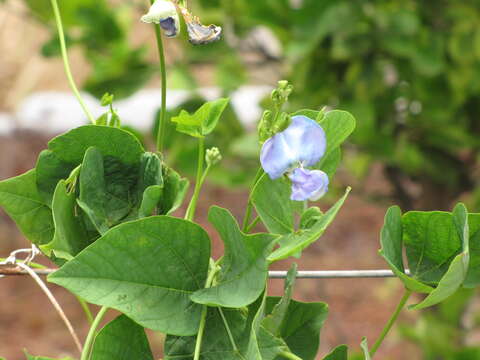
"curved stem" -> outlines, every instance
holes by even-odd
[[[103,317],[107,311],[109,307],[103,306],[99,311],[96,316],[90,328],[84,345],[82,354],[80,360],[88,360],[90,356],[91,349],[96,334],[96,330],[98,327]]]
[[[221,307],[219,307],[218,310],[221,316],[226,330],[231,344],[234,351],[234,352],[238,353],[239,351],[235,341],[227,320],[225,316]]]
[[[250,218],[252,213],[253,207],[253,205],[251,199],[252,193],[256,185],[263,174],[264,172],[262,168],[259,168],[258,172],[257,170],[256,176],[254,180],[253,185],[251,188],[252,189],[249,195],[248,200],[247,206],[245,211],[242,228],[242,232],[246,233],[250,223]]]
[[[196,340],[194,356],[194,360],[199,360],[200,356],[201,346],[204,332],[205,328],[208,306],[204,305],[202,309],[201,317],[200,322],[199,328]],[[205,288],[210,288],[215,277],[218,269],[215,263],[214,263],[211,258],[210,262],[211,266],[210,268],[210,272],[206,281]]]
[[[158,126],[156,143],[157,151],[161,153],[163,150],[164,140],[166,125],[166,86],[167,88],[166,79],[166,67],[164,51],[163,42],[161,34],[160,27],[158,24],[154,24],[155,35],[156,39],[159,57],[160,64],[161,80],[161,109],[159,122]],[[154,0],[150,0],[150,4],[154,4]]]
[[[258,216],[246,227],[246,231],[245,229],[244,233],[248,233],[257,225],[260,220],[261,220],[259,216]]]
[[[412,290],[405,289],[405,292],[391,317],[383,329],[379,337],[376,341],[371,348],[370,354],[372,358],[376,352],[381,345],[386,336],[390,330],[397,319],[401,311],[405,305],[412,293]]]
[[[42,290],[48,298],[64,322],[75,343],[79,352],[82,352],[82,347],[79,340],[77,335],[73,327],[59,304],[51,292],[48,288],[36,273],[28,266],[20,262],[17,262],[16,265],[24,270],[32,277]]]
[[[80,304],[84,312],[88,322],[90,326],[92,325],[94,320],[91,312],[87,302],[80,297],[79,296],[75,296],[78,301]]]
[[[95,124],[96,122],[92,115],[89,111],[84,102],[77,88],[74,80],[72,74],[69,63],[65,41],[64,32],[57,0],[51,0],[51,4],[53,8],[55,18],[59,36],[61,52],[66,75],[70,86],[85,114],[91,123]]]
[[[195,189],[193,194],[185,216],[185,219],[192,221],[194,219],[197,202],[203,182],[209,169],[208,166],[206,170],[204,175],[203,169],[204,165],[204,157],[205,149],[204,138],[199,138],[198,147],[198,154],[197,169]]]

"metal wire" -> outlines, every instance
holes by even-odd
[[[298,271],[297,278],[314,279],[323,279],[346,278],[383,278],[396,277],[391,270],[383,270],[338,270],[316,271]],[[27,275],[27,273],[22,269],[16,266],[0,265],[0,275]],[[280,279],[286,277],[287,271],[269,271],[269,277],[273,279]],[[34,269],[34,272],[38,275],[47,275],[53,273],[57,269]],[[408,269],[405,274],[409,274]]]

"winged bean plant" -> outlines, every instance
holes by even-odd
[[[185,29],[191,44],[205,46],[221,38],[222,28],[215,25],[205,25],[188,10],[186,1],[156,0],[141,20],[153,26],[158,45],[162,83],[161,113],[155,152],[148,151],[133,134],[121,127],[121,115],[114,110],[112,95],[106,94],[101,100],[107,111],[95,120],[84,104],[70,71],[58,0],[51,0],[67,77],[90,123],[53,138],[39,155],[35,168],[19,176],[0,182],[0,204],[15,222],[25,237],[60,268],[48,276],[48,281],[64,287],[84,302],[100,306],[81,350],[79,360],[154,359],[145,334],[145,327],[165,334],[164,359],[223,360],[316,359],[319,352],[320,332],[328,314],[328,305],[322,302],[304,303],[292,298],[297,269],[294,264],[288,272],[283,297],[270,297],[267,284],[269,265],[283,259],[297,257],[321,237],[346,201],[350,188],[325,212],[310,203],[323,199],[342,158],[341,146],[355,128],[355,118],[349,113],[341,110],[303,109],[290,113],[283,110],[294,88],[286,81],[280,81],[271,94],[272,109],[265,111],[257,126],[261,150],[257,174],[253,181],[241,223],[227,209],[212,204],[208,212],[208,219],[224,243],[224,255],[218,258],[212,258],[210,236],[195,220],[197,204],[204,181],[213,167],[221,166],[222,155],[217,147],[205,149],[205,141],[214,131],[229,103],[227,97],[207,102],[193,112],[183,110],[171,119],[179,132],[195,138],[198,144],[197,174],[192,195],[188,196],[189,181],[169,166],[169,154],[163,151],[166,127],[166,75],[162,36],[175,37]],[[381,254],[405,288],[405,293],[379,337],[369,348],[366,338],[360,343],[366,360],[373,357],[413,292],[427,295],[411,309],[422,309],[442,302],[463,287],[476,287],[480,281],[480,214],[469,214],[464,204],[458,204],[452,212],[409,212],[403,215],[398,207],[388,209],[381,235]],[[347,359],[347,347],[340,344],[323,359]],[[103,317],[110,308],[122,314],[99,330]],[[253,232],[259,222],[263,224],[264,232]],[[51,359],[26,354],[28,359]]]

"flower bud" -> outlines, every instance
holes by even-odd
[[[113,103],[114,95],[107,92],[107,93],[104,94],[101,99],[101,106],[108,106],[112,104]]]
[[[259,141],[262,143],[264,142],[273,135],[272,129],[272,125],[273,115],[271,111],[267,110],[265,110],[259,123],[258,128]]]
[[[179,18],[176,7],[171,1],[165,0],[156,0],[150,8],[147,14],[141,17],[141,21],[147,23],[151,23],[160,24],[160,25],[166,37],[174,37],[178,35],[180,31],[180,23]]]
[[[218,148],[217,147],[213,147],[211,148],[206,150],[206,157],[205,155],[206,162],[208,166],[212,166],[216,164],[222,160],[222,157],[220,152]]]

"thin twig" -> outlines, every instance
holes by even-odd
[[[23,270],[34,279],[39,286],[46,295],[64,322],[74,341],[80,353],[82,353],[82,346],[76,333],[73,327],[65,314],[63,310],[51,292],[37,274],[38,270],[34,270],[22,263],[16,263],[16,266],[21,268]]]
[[[383,278],[396,277],[391,270],[381,269],[383,270],[337,270],[315,271],[298,271],[297,278],[326,279],[335,278]],[[21,269],[15,266],[0,265],[0,275],[27,275],[28,273]],[[269,271],[269,277],[275,279],[285,278],[288,271]],[[48,275],[57,270],[55,269],[35,269],[34,272],[38,275]],[[406,274],[408,275],[410,271],[406,270]]]

